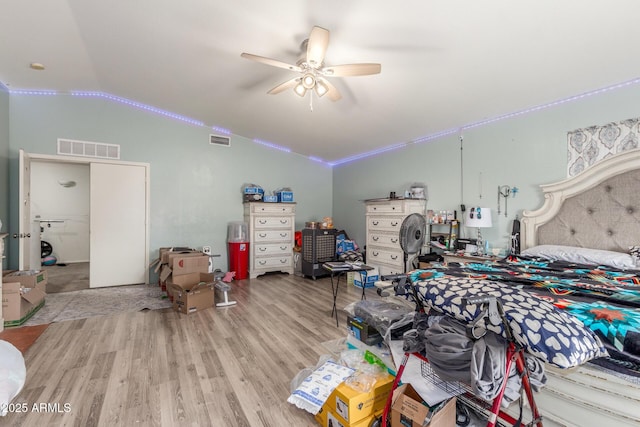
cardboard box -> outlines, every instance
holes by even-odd
[[[2,311],[4,319],[4,326],[16,326],[21,325],[25,322],[43,306],[45,302],[45,292],[39,286],[31,287],[25,287],[17,282],[7,282],[2,284]]]
[[[191,273],[186,275],[173,276],[167,279],[167,289],[171,294],[173,298],[173,306],[174,310],[187,314],[203,310],[214,306],[214,275],[209,273]]]
[[[171,266],[173,258],[178,257],[201,256],[204,254],[200,251],[190,251],[192,250],[185,251],[176,251],[166,250],[168,251],[163,251],[160,259],[162,264],[168,264]]]
[[[347,318],[347,325],[349,332],[359,340],[368,345],[374,345],[382,342],[382,337],[380,333],[374,328],[366,323],[361,318],[348,315]]]
[[[391,391],[393,385],[394,377],[388,374],[377,381],[373,389],[369,392],[361,392],[343,383],[336,387],[323,406],[323,409],[332,412],[346,426],[351,426],[363,419],[370,417],[375,414],[384,409],[388,396]]]
[[[431,410],[426,404],[423,404],[423,400],[420,396],[410,384],[405,384],[394,390],[391,411],[391,427],[423,427],[426,417],[430,415],[431,419],[426,426],[431,427],[456,427],[456,397],[450,398],[443,407],[438,407],[435,412],[430,414]]]
[[[181,256],[172,257],[172,263],[171,268],[173,276],[176,276],[193,273],[207,273],[209,266],[209,257],[202,253],[201,256],[195,256],[179,257]]]
[[[363,282],[366,277],[366,281],[364,287],[369,288],[374,287],[375,282],[379,280],[379,273],[377,268],[374,268],[365,272],[354,272],[354,286],[361,288],[363,287]]]
[[[3,282],[10,282],[19,283],[26,288],[37,288],[46,294],[46,287],[48,280],[47,272],[44,270],[23,270],[21,271],[14,271],[6,273],[3,277]]]
[[[370,416],[364,418],[354,423],[348,423],[341,421],[341,418],[337,414],[330,410],[323,407],[314,417],[321,427],[370,427],[371,423],[377,418],[381,417],[383,411],[381,410],[376,413]]]

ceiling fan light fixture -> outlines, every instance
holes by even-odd
[[[305,89],[312,89],[316,84],[316,79],[314,75],[310,73],[307,73],[302,77],[301,82]]]
[[[303,97],[306,95],[307,89],[303,84],[302,81],[301,82],[297,84],[294,88],[294,92],[301,97]]]
[[[326,84],[323,82],[319,80],[316,83],[315,88],[316,92],[319,97],[321,97],[327,93],[328,92],[328,88]]]

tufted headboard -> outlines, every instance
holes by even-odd
[[[629,246],[640,244],[640,150],[633,150],[616,155],[600,162],[575,177],[553,184],[541,186],[545,199],[543,206],[539,210],[523,212],[522,227],[522,249],[538,245],[547,244],[574,246],[623,252],[628,252]]]

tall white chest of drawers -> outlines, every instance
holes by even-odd
[[[404,272],[404,253],[400,245],[400,230],[404,219],[411,214],[416,213],[424,215],[426,210],[426,200],[420,199],[377,199],[366,201],[366,257],[367,265],[377,267],[380,275],[398,274]]]
[[[244,220],[249,226],[249,277],[253,279],[264,273],[276,271],[294,274],[293,254],[295,227],[295,203],[277,203],[249,202],[244,204]]]

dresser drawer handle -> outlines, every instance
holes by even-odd
[[[377,236],[372,236],[372,240],[377,242],[379,239],[379,237]]]
[[[373,252],[373,256],[377,257],[379,254],[379,252]]]
[[[258,233],[259,237],[264,238],[268,235],[265,233],[259,233],[259,235]]]
[[[259,261],[259,264],[262,265],[266,265],[266,261]]]
[[[372,221],[372,224],[375,226],[379,225],[379,221]]]
[[[391,226],[395,227],[396,226],[399,224],[396,220],[395,222],[391,222]]]
[[[398,256],[396,255],[392,255],[389,257],[393,260],[397,260],[398,258]]]
[[[265,220],[258,220],[258,222],[262,225],[268,224],[267,223],[267,221]]]
[[[398,239],[396,238],[391,238],[391,242],[395,244],[396,243],[398,243]]]
[[[280,259],[281,264],[285,264],[289,262],[288,261],[287,259]]]
[[[258,250],[262,252],[265,252],[267,249],[263,247],[259,247]]]
[[[281,219],[280,222],[282,224],[287,224],[288,222],[288,220],[286,219]]]
[[[284,251],[287,249],[287,246],[280,246],[280,248],[283,252]]]
[[[280,237],[284,237],[283,238],[288,236],[288,233],[280,233]]]

